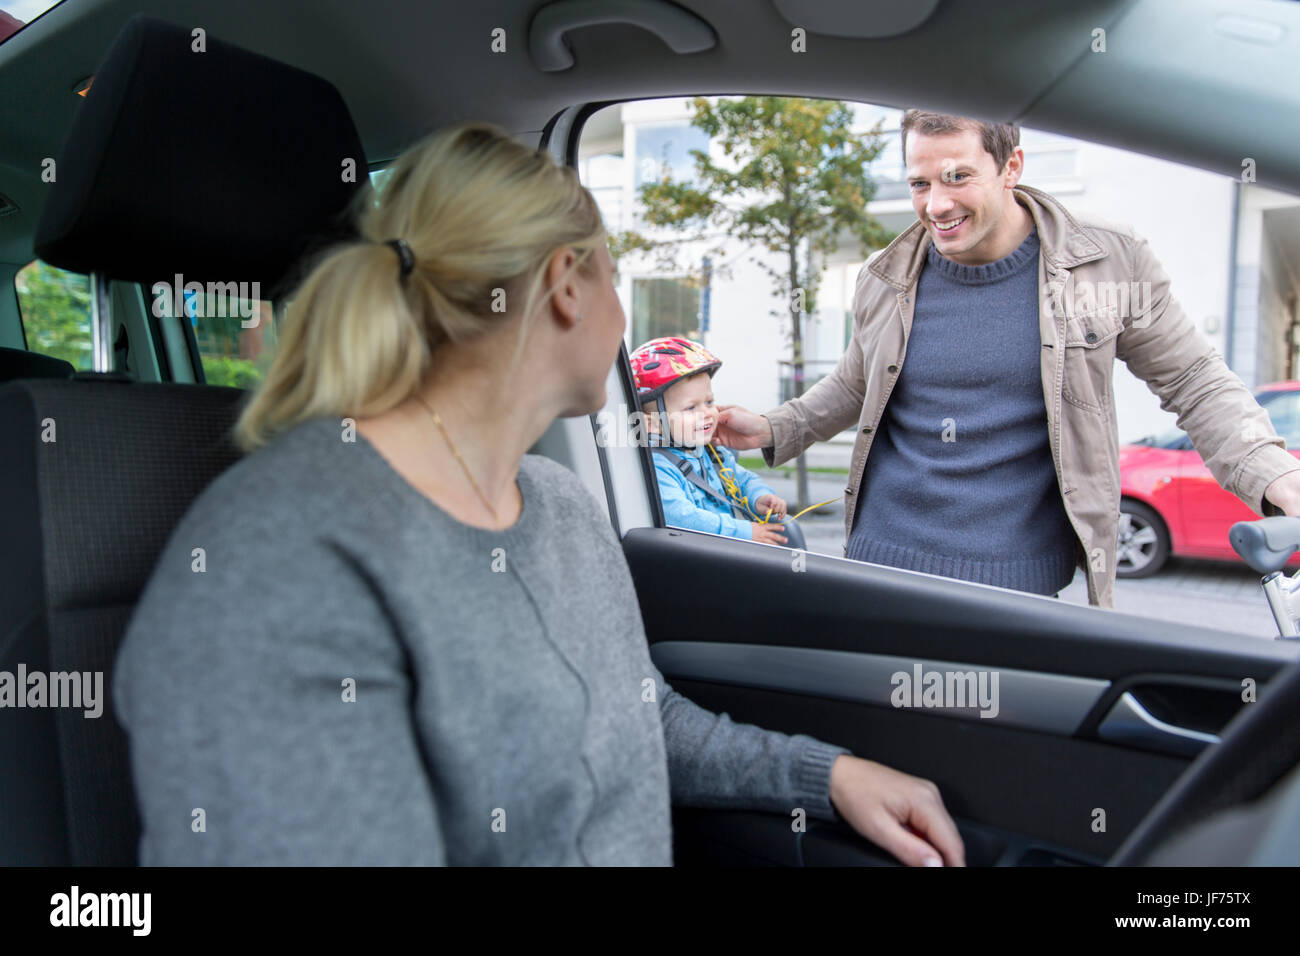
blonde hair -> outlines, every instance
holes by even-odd
[[[571,168],[556,164],[546,153],[516,143],[503,129],[487,123],[462,123],[439,132],[398,157],[377,193],[368,185],[359,191],[353,209],[360,240],[328,250],[297,288],[282,323],[278,348],[264,380],[258,385],[236,423],[234,438],[244,451],[251,451],[304,420],[325,415],[359,417],[382,413],[408,399],[424,379],[436,349],[445,342],[464,342],[497,328],[506,318],[500,304],[524,291],[523,319],[511,367],[517,366],[533,314],[553,293],[542,289],[548,259],[564,246],[580,251],[575,267],[589,276],[596,269],[593,254],[606,240],[598,208]],[[398,254],[386,241],[404,238],[415,258],[413,271],[402,280]]]

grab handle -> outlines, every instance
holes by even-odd
[[[529,51],[536,67],[546,73],[567,70],[574,65],[574,57],[565,40],[566,33],[578,28],[606,24],[633,25],[654,33],[675,53],[684,55],[713,49],[717,41],[715,32],[708,23],[684,9],[658,0],[558,0],[538,10],[529,27]]]

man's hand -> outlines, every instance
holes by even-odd
[[[1293,516],[1300,515],[1300,469],[1286,473],[1269,484],[1265,492],[1265,498],[1270,502],[1280,508],[1286,515]]]
[[[735,405],[718,405],[719,414],[716,439],[723,445],[736,450],[747,450],[773,446],[774,440],[770,423],[765,417]]]
[[[836,810],[857,832],[910,866],[965,866],[964,845],[953,821],[945,809],[937,787],[930,781],[896,771],[877,763],[841,753],[833,762],[830,780],[830,799]]]

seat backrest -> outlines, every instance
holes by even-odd
[[[42,354],[19,349],[0,347],[0,383],[22,378],[70,378],[76,370],[72,364],[64,360]]]
[[[122,373],[78,373],[66,381],[25,378],[0,385],[0,693],[21,675],[81,674],[100,675],[99,716],[87,716],[86,707],[6,707],[0,710],[0,864],[135,864],[140,832],[125,735],[115,717],[111,693],[112,661],[139,596],[175,524],[206,485],[239,457],[230,435],[244,391],[217,387],[137,383]],[[136,16],[114,40],[57,159],[58,172],[37,228],[35,252],[53,266],[149,284],[182,274],[187,282],[260,283],[264,299],[291,287],[306,254],[351,233],[351,204],[369,171],[355,128],[338,90],[320,78],[207,37],[205,52],[195,53],[190,29]]]
[[[221,387],[133,383],[129,381],[26,380],[0,385],[0,446],[6,453],[0,476],[6,543],[0,551],[0,607],[4,608],[5,632],[0,647],[0,673],[91,675],[79,707],[53,707],[55,680],[47,679],[45,706],[9,708],[0,722],[0,864],[135,864],[139,834],[125,739],[109,699],[113,659],[135,603],[175,524],[206,485],[240,456],[229,437],[244,391]],[[32,686],[15,688],[29,704]]]

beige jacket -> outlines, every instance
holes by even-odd
[[[1051,448],[1065,507],[1079,542],[1078,561],[1086,573],[1090,604],[1112,607],[1120,499],[1117,424],[1112,389],[1113,360],[1118,357],[1160,397],[1163,409],[1174,411],[1218,483],[1260,515],[1281,512],[1262,498],[1267,485],[1284,473],[1300,469],[1253,396],[1170,295],[1170,281],[1146,242],[1127,227],[1093,219],[1077,220],[1054,198],[1034,188],[1016,187],[1015,197],[1034,216],[1041,248],[1039,259],[1041,373]],[[835,370],[804,394],[767,413],[775,445],[762,451],[769,467],[793,459],[815,441],[825,441],[853,425],[857,432],[845,496],[846,541],[852,526],[862,474],[889,396],[905,359],[918,281],[931,238],[918,220],[864,265],[856,281],[853,336]]]

